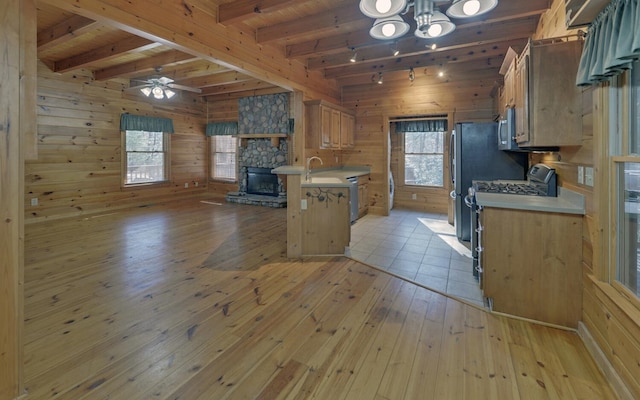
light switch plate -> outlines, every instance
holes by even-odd
[[[585,174],[584,178],[585,182],[585,185],[593,187],[594,183],[593,172],[593,168],[591,167],[585,167]]]
[[[584,184],[584,166],[578,166],[578,170],[577,183],[580,184]]]

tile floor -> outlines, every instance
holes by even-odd
[[[454,227],[448,223],[446,215],[422,213],[414,211],[393,209],[388,217],[367,214],[353,225],[349,253],[353,258],[384,269],[422,284],[433,289],[458,297],[475,304],[483,306],[482,294],[477,281],[472,275],[472,262],[470,250],[457,240]]]

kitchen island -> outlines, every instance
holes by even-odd
[[[305,180],[308,170],[301,166],[283,166],[271,170],[275,174],[286,175],[287,183],[287,257],[292,258],[315,255],[342,255],[349,244],[351,227],[349,206],[351,199],[349,178],[368,176],[370,172],[369,167],[349,167],[318,169],[309,174],[309,180]]]
[[[580,194],[559,188],[558,197],[544,197],[478,193],[476,200],[481,207],[480,216],[481,241],[480,266],[482,270],[481,288],[490,308],[494,311],[565,327],[576,328],[582,312],[582,220],[585,210],[584,199]]]

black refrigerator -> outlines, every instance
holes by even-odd
[[[471,209],[465,203],[464,199],[473,180],[525,180],[528,164],[528,153],[503,151],[498,149],[498,140],[497,123],[458,123],[452,133],[450,150],[451,172],[454,190],[451,195],[455,199],[454,222],[458,239],[462,241],[469,241],[471,232]]]

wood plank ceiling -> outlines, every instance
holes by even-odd
[[[372,76],[378,72],[407,71],[411,68],[448,65],[468,78],[487,79],[487,73],[500,80],[497,70],[510,46],[520,50],[535,31],[541,14],[550,7],[550,0],[503,0],[488,14],[477,18],[456,21],[457,28],[454,32],[436,41],[437,49],[431,50],[431,43],[410,33],[394,42],[384,42],[370,38],[368,31],[373,21],[360,12],[357,0],[202,0],[218,18],[218,23],[253,37],[259,45],[271,48],[285,58],[303,63],[308,69],[321,71],[326,78],[335,80],[339,87],[371,83]],[[281,90],[272,85],[230,68],[203,60],[165,44],[157,43],[94,20],[56,8],[51,0],[38,0],[38,58],[53,71],[64,74],[80,69],[90,70],[97,81],[119,79],[125,81],[163,76],[174,79],[177,84],[198,88],[209,98],[250,95],[254,93]],[[403,18],[416,30],[411,11]],[[437,5],[444,11],[449,1],[436,1]],[[353,63],[349,60],[355,48],[359,60]],[[400,51],[396,57],[392,53],[392,47]],[[229,65],[224,59],[220,64]]]

